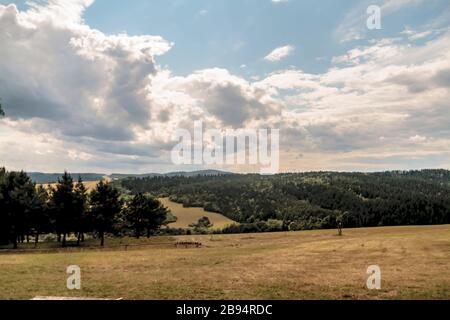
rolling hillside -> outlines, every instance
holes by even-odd
[[[334,228],[339,220],[347,227],[365,227],[411,225],[446,224],[450,223],[450,170],[423,170],[421,171],[402,171],[371,173],[321,172],[296,173],[267,176],[253,174],[245,175],[200,176],[192,177],[158,177],[138,179],[126,179],[119,181],[122,187],[133,192],[149,192],[162,197],[170,196],[172,200],[183,204],[187,207],[201,207],[208,211],[219,213],[242,224],[243,229],[238,231],[258,231],[260,223],[273,220],[283,224],[284,230],[302,230]]]

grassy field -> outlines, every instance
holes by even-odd
[[[62,252],[46,254],[0,254],[0,299],[29,299],[35,296],[59,296],[137,299],[408,299],[450,299],[450,226],[434,226],[430,227],[402,227],[344,230],[344,237],[338,237],[335,230],[243,235],[225,235],[160,238],[150,239],[154,246],[100,251]],[[66,289],[66,269],[67,265],[80,265],[82,272],[82,290],[73,292]],[[367,267],[374,264],[380,265],[382,273],[382,291],[370,291],[365,288]],[[199,249],[176,249],[171,243],[182,240],[198,240],[205,246]],[[142,244],[150,240],[141,240]]]
[[[90,191],[94,190],[99,182],[100,181],[85,181],[83,183],[88,191],[90,192]],[[38,186],[44,186],[46,189],[49,185],[50,186],[54,188],[55,188],[57,184],[55,183],[51,184],[38,184]],[[107,180],[106,178],[105,181]],[[76,184],[76,179],[75,182]]]
[[[180,204],[170,201],[169,198],[161,198],[160,200],[164,206],[168,207],[174,215],[178,218],[177,222],[170,225],[170,227],[175,228],[189,228],[190,224],[198,222],[199,219],[206,216],[214,224],[213,229],[221,229],[236,222],[220,214],[210,212],[206,211],[202,208],[184,208],[182,204]]]

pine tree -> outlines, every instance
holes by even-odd
[[[55,230],[58,235],[59,241],[62,234],[62,246],[65,247],[66,245],[66,237],[73,229],[75,218],[75,212],[74,208],[75,196],[73,189],[73,180],[71,176],[67,172],[59,179],[55,188],[52,193],[52,196],[54,208],[54,214]]]
[[[150,237],[152,233],[158,231],[167,219],[168,215],[168,209],[162,205],[162,203],[157,199],[153,197],[147,197],[147,209],[144,214],[144,218],[145,226],[147,234],[147,238],[151,238]]]
[[[50,219],[49,200],[49,194],[46,188],[40,185],[36,190],[35,196],[33,200],[32,208],[30,216],[30,221],[31,229],[34,233],[35,239],[35,246],[36,248],[39,241],[39,236],[43,233],[47,233],[52,231],[51,226]]]
[[[9,243],[9,224],[7,212],[6,201],[6,191],[7,193],[6,184],[6,172],[5,168],[0,168],[0,245],[4,245]]]
[[[128,224],[131,229],[134,230],[135,236],[138,240],[141,235],[145,225],[144,220],[144,212],[146,209],[146,201],[144,195],[141,193],[136,194],[131,200],[127,202],[125,210],[125,217]]]
[[[2,181],[0,190],[2,201],[2,224],[4,223],[4,229],[6,233],[3,237],[13,243],[14,250],[18,248],[18,241],[23,242],[25,236],[29,231],[29,216],[32,209],[32,203],[35,193],[35,186],[25,172],[7,172],[1,170]]]
[[[148,239],[152,233],[156,231],[163,225],[167,218],[168,210],[163,206],[159,200],[153,197],[139,193],[135,196],[127,203],[125,211],[127,221],[129,225],[135,232],[135,236],[139,239],[143,231],[145,231]]]
[[[81,177],[80,176],[74,188],[74,228],[77,235],[77,245],[79,246],[81,241],[84,239],[84,233],[87,232],[88,223],[87,218],[87,205],[88,195],[87,190],[85,186]]]
[[[104,246],[104,237],[106,232],[112,231],[115,222],[118,214],[121,212],[120,192],[118,191],[102,180],[97,185],[90,195],[91,217],[94,228],[101,240],[101,246]]]

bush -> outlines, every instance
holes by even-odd
[[[283,221],[279,220],[272,219],[267,221],[258,221],[253,223],[235,224],[225,227],[222,231],[223,234],[252,233],[273,232],[279,232],[283,231]]]
[[[161,229],[160,232],[161,235],[178,236],[182,235],[186,235],[188,230],[180,228],[167,228],[165,229]]]

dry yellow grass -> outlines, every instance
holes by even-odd
[[[164,242],[168,241],[193,240],[201,241],[205,246],[200,249],[176,249],[171,244],[125,251],[89,251],[77,253],[29,254],[0,255],[0,299],[29,299],[35,296],[70,296],[135,299],[408,299],[450,299],[450,226],[426,226],[344,230],[344,237],[338,237],[335,230],[264,234],[240,235],[189,236],[150,240]],[[82,290],[74,292],[66,289],[66,266],[75,264],[80,266],[82,271]],[[382,273],[382,291],[370,291],[365,287],[367,266],[375,264],[380,265]]]
[[[198,222],[199,219],[206,216],[214,224],[213,229],[221,229],[229,225],[236,223],[232,220],[220,214],[210,212],[206,211],[202,208],[184,208],[182,204],[180,204],[170,201],[169,198],[161,198],[160,200],[164,206],[168,207],[171,211],[178,219],[176,223],[170,224],[170,227],[175,228],[189,228],[189,225]]]
[[[99,181],[85,181],[83,183],[88,191],[89,192],[95,189]],[[55,183],[51,184],[39,184],[36,186],[42,186],[46,188],[49,186],[55,188],[57,184]],[[108,181],[107,179],[106,181]]]

